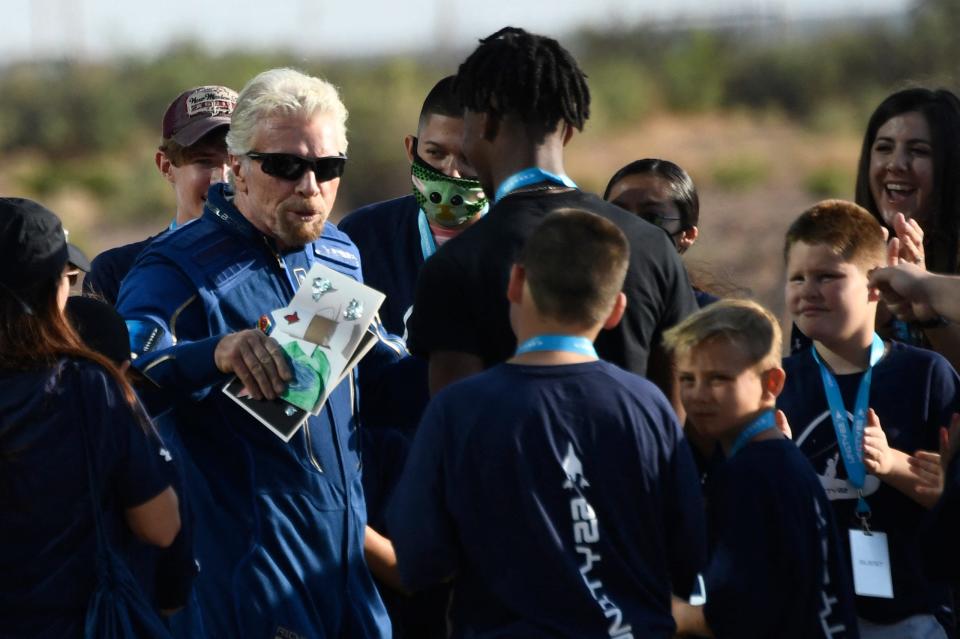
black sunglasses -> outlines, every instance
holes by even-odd
[[[328,156],[312,159],[304,158],[293,154],[281,153],[270,153],[248,152],[247,156],[254,160],[260,161],[263,172],[271,176],[290,181],[295,181],[300,179],[308,168],[312,170],[318,183],[341,177],[344,171],[347,158],[346,155]]]

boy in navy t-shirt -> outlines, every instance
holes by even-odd
[[[960,379],[947,361],[936,353],[894,342],[885,343],[875,335],[875,316],[879,292],[869,285],[867,273],[885,263],[886,247],[881,225],[865,210],[849,201],[827,200],[804,212],[789,228],[785,242],[787,307],[800,330],[813,340],[813,345],[783,360],[788,382],[778,402],[791,424],[797,446],[812,463],[831,502],[848,564],[858,569],[870,562],[882,564],[881,580],[856,582],[856,607],[863,637],[946,637],[939,616],[949,611],[950,593],[924,575],[917,533],[929,507],[936,501],[937,492],[922,489],[939,470],[937,456],[917,449],[937,450],[939,426],[948,424],[960,395]],[[871,540],[885,540],[888,551],[877,556],[863,556],[859,549],[869,528]]]
[[[813,639],[858,637],[852,595],[828,500],[813,471],[794,444],[782,435],[774,414],[775,401],[784,384],[784,371],[780,367],[781,332],[774,315],[753,301],[725,299],[699,311],[665,333],[665,343],[674,354],[682,401],[690,421],[703,434],[719,441],[726,458],[710,476],[706,492],[710,553],[697,606],[675,598],[673,608],[679,632],[727,638]]]
[[[601,329],[616,325],[625,309],[623,287],[629,248],[622,232],[609,221],[581,210],[567,210],[549,214],[529,239],[510,277],[511,322],[521,346],[509,361],[444,389],[430,402],[387,514],[402,583],[410,590],[453,579],[452,628],[455,637],[671,637],[675,628],[670,612],[670,592],[687,595],[704,561],[702,498],[692,456],[668,401],[652,383],[598,359],[591,343]]]

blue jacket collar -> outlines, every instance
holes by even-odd
[[[207,219],[219,225],[232,232],[236,233],[255,241],[259,238],[268,239],[237,209],[232,200],[234,193],[230,185],[223,183],[219,183],[211,186],[209,190],[202,217]]]

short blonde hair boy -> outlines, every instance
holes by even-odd
[[[760,304],[751,300],[725,299],[701,309],[664,333],[663,338],[666,348],[675,355],[684,356],[694,348],[709,340],[721,338],[733,343],[747,355],[751,364],[761,370],[779,367],[781,362],[781,330],[776,317]]]

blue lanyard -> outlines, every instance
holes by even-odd
[[[594,358],[598,357],[592,341],[582,336],[558,335],[539,335],[524,341],[517,349],[515,355],[520,355],[531,352],[552,351],[562,351],[589,356]]]
[[[754,437],[760,433],[776,427],[773,410],[770,410],[765,412],[750,423],[736,438],[729,451],[728,458],[731,458],[745,446]]]
[[[435,253],[437,249],[434,237],[425,213],[421,208],[418,214],[418,226],[420,237],[421,252],[425,261]]]
[[[857,393],[852,426],[847,417],[847,411],[834,376],[830,372],[818,356],[815,347],[811,349],[814,358],[819,367],[840,451],[849,481],[859,492],[857,511],[858,515],[867,515],[871,510],[862,495],[866,472],[862,457],[863,436],[866,424],[873,367],[884,355],[884,342],[875,332],[870,349],[869,365],[861,380]]]
[[[514,174],[505,179],[497,188],[494,200],[494,204],[500,201],[503,197],[516,190],[523,187],[543,182],[551,182],[573,188],[577,188],[577,186],[567,175],[557,175],[546,171],[537,167],[530,167]]]

